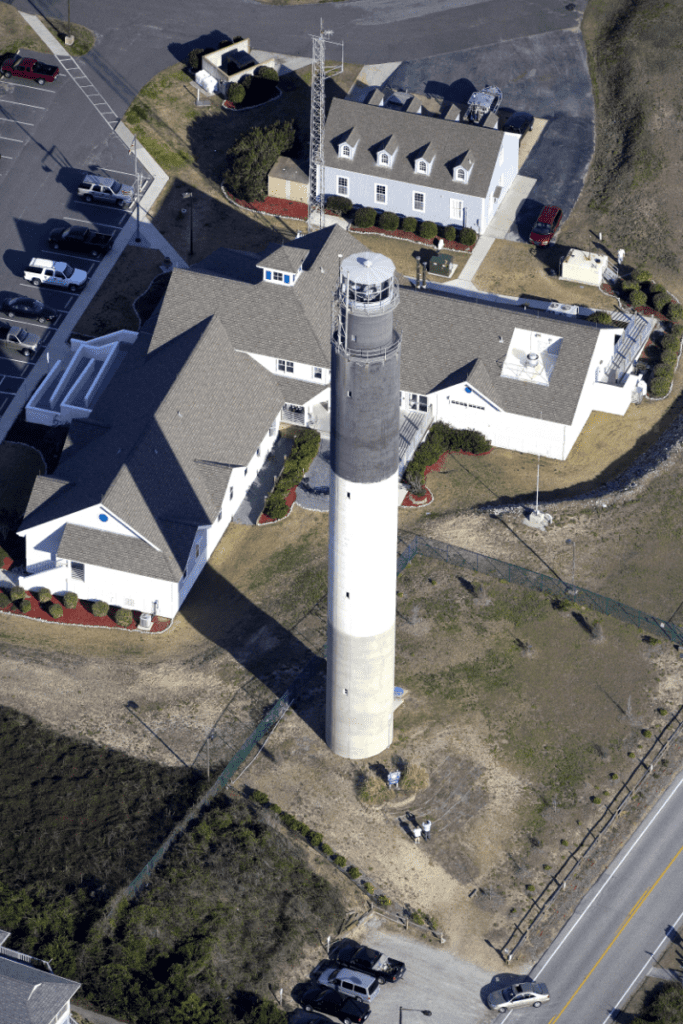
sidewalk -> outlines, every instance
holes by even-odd
[[[232,521],[242,525],[256,525],[258,519],[263,510],[264,504],[282,470],[285,459],[293,447],[293,439],[280,437],[276,442],[269,457],[251,485],[245,498],[237,509]]]

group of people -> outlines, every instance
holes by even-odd
[[[421,838],[427,840],[430,838],[431,826],[432,824],[430,820],[427,820],[420,825],[415,822],[414,826],[411,830],[415,843],[419,843]]]

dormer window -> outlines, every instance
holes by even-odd
[[[388,152],[381,152],[379,155],[379,160],[380,164],[389,166],[390,162],[390,158]]]
[[[429,167],[427,162],[423,159],[418,159],[416,166],[416,170],[418,173],[427,174],[429,173]]]
[[[456,169],[456,180],[461,181],[467,181],[467,174],[464,168],[460,167]]]
[[[351,147],[347,144],[342,144],[340,148],[340,156],[347,159],[352,159],[352,151]]]

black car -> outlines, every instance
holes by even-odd
[[[405,963],[386,956],[379,951],[349,942],[342,942],[333,947],[330,952],[331,957],[335,962],[373,976],[382,984],[388,981],[395,982],[404,976],[406,969]]]
[[[81,253],[86,253],[93,256],[101,255],[110,249],[114,239],[114,235],[109,233],[100,233],[86,227],[69,227],[56,227],[49,235],[49,244],[53,249]]]
[[[520,141],[533,128],[534,120],[533,116],[527,113],[521,112],[516,112],[508,119],[503,128],[503,131],[513,133],[520,136]]]
[[[44,305],[40,300],[18,295],[3,300],[1,309],[9,318],[19,317],[34,320],[40,323],[53,323],[58,316],[58,312]]]
[[[367,1003],[338,991],[317,984],[311,986],[304,991],[299,1001],[302,1006],[307,1012],[318,1011],[337,1018],[344,1024],[364,1024],[370,1014],[370,1008]]]

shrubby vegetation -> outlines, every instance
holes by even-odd
[[[290,454],[286,460],[279,478],[267,500],[264,507],[264,514],[271,519],[282,519],[287,513],[286,498],[292,488],[298,486],[310,466],[318,451],[320,440],[320,433],[307,427],[295,440]]]
[[[633,1018],[632,1024],[679,1024],[683,1018],[683,989],[680,985],[672,984],[667,984],[657,988],[643,1015]]]
[[[63,596],[62,600],[64,607],[69,609],[73,609],[77,607],[78,603],[78,595],[73,592],[66,592]]]
[[[459,451],[480,454],[490,450],[492,444],[480,431],[459,429],[451,426],[439,420],[431,428],[427,437],[418,448],[406,469],[405,477],[412,492],[421,495],[425,489],[425,470],[436,462],[447,451]]]
[[[242,134],[228,152],[228,163],[223,180],[225,186],[231,194],[240,199],[251,202],[265,199],[267,194],[267,174],[279,156],[291,149],[295,140],[295,129],[292,121],[283,122],[277,121],[265,127],[255,127]]]
[[[363,228],[373,227],[376,223],[377,213],[373,208],[367,207],[362,207],[357,210],[354,219],[355,226]]]
[[[420,229],[419,233],[421,238],[426,239],[433,239],[437,234],[437,225],[431,221],[425,221],[420,225]]]
[[[348,215],[353,207],[353,203],[348,197],[338,196],[328,196],[326,203],[326,209],[335,214],[342,216]]]

